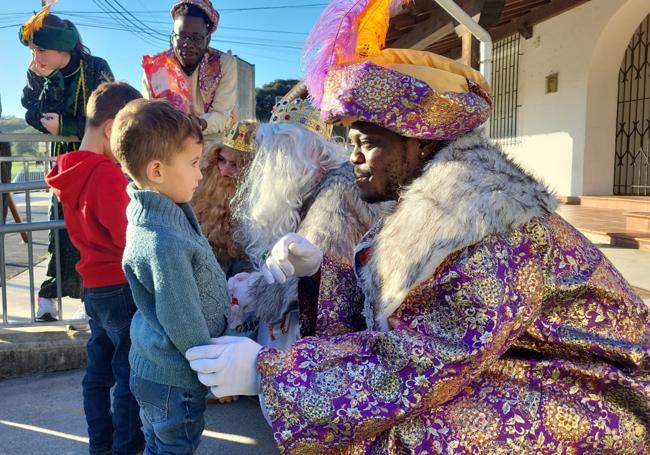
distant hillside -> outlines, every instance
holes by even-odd
[[[7,133],[38,133],[38,131],[27,124],[23,118],[13,117],[4,117],[0,119],[0,132]],[[18,156],[21,155],[34,155],[39,154],[37,143],[12,143],[12,155]]]
[[[7,133],[34,133],[39,132],[27,124],[23,118],[13,117],[4,117],[0,119],[0,131]]]

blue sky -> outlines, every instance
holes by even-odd
[[[256,86],[281,78],[299,78],[301,74],[300,63],[301,48],[307,34],[327,2],[315,0],[212,0],[214,4],[221,13],[219,28],[213,36],[211,46],[224,51],[231,49],[233,53],[256,65]],[[94,54],[107,60],[117,79],[128,81],[139,89],[141,76],[140,62],[142,55],[156,53],[163,50],[172,26],[169,10],[175,0],[60,0],[55,6],[53,12],[76,23],[84,41]],[[25,75],[30,59],[30,52],[17,40],[18,24],[28,19],[31,11],[40,9],[40,0],[4,1],[0,16],[0,42],[4,61],[0,73],[0,89],[3,116],[24,116],[24,110],[20,104],[20,95],[25,83]],[[124,17],[110,15],[100,9],[100,5],[106,8],[109,3],[119,9],[119,4],[128,10],[143,24],[140,29],[151,33],[144,39],[129,31],[117,29],[126,29]],[[125,15],[131,21],[137,20]]]

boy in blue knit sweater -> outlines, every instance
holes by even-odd
[[[128,104],[115,119],[111,140],[112,150],[134,181],[127,189],[131,201],[127,209],[128,226],[123,265],[138,310],[131,324],[132,345],[129,357],[131,371],[130,387],[141,408],[140,415],[146,442],[145,454],[170,453],[192,453],[197,447],[203,430],[207,388],[200,383],[183,355],[189,348],[210,343],[210,338],[220,336],[226,328],[225,312],[230,300],[226,279],[188,203],[202,176],[198,166],[202,148],[202,133],[198,122],[177,110],[165,101],[136,100]]]

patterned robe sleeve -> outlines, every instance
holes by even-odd
[[[300,226],[298,233],[316,245],[324,252],[325,258],[321,268],[320,289],[313,293],[318,297],[315,303],[300,296],[302,326],[310,328],[303,335],[329,336],[364,329],[365,325],[362,314],[363,296],[355,281],[351,266],[353,258],[355,246],[380,216],[381,208],[376,205],[372,206],[362,201],[356,184],[351,165],[346,164],[330,175],[328,183],[313,202]],[[354,298],[342,299],[337,296],[352,294]],[[300,279],[302,284],[306,279]]]
[[[412,289],[391,318],[393,330],[388,332],[365,331],[320,338],[312,337],[303,338],[283,352],[263,347],[257,361],[263,391],[276,441],[284,453],[323,453],[371,438],[452,398],[485,368],[504,352],[529,324],[541,307],[544,278],[539,256],[529,249],[509,256],[502,256],[494,274],[479,276],[468,275],[455,265],[455,254],[437,270],[442,270]],[[340,284],[351,279],[340,268],[337,276],[331,283],[330,292],[322,291],[321,299],[357,299],[356,289]],[[491,261],[496,252],[487,250],[480,258]],[[325,319],[335,318],[336,309],[329,315],[325,306]]]
[[[363,317],[363,304],[364,300],[362,292],[358,286],[351,265],[346,261],[333,257],[325,256],[321,268],[320,284],[315,329],[315,336],[320,337],[333,336],[362,330],[366,327]]]
[[[332,175],[315,196],[298,228],[297,233],[319,247],[324,254],[333,257],[343,258],[338,263],[351,263],[354,247],[364,234],[376,220],[378,209],[371,209],[368,204],[360,202],[351,168],[335,171],[338,175]],[[251,300],[258,302],[256,314],[262,321],[270,323],[282,318],[290,303],[298,300],[298,279],[289,278],[285,284],[268,285],[261,277],[251,289]],[[300,306],[307,302],[300,300]],[[341,175],[342,171],[350,176]]]

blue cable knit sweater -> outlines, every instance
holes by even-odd
[[[218,263],[207,240],[201,232],[200,227],[189,204],[177,204],[167,197],[154,191],[140,190],[131,184],[126,188],[131,200],[127,208],[128,222],[126,244],[123,259],[123,267],[128,280],[138,309],[131,323],[131,348],[129,358],[132,370],[138,376],[157,383],[185,388],[199,388],[201,384],[184,356],[187,349],[195,346],[209,344],[210,338],[220,336],[226,328],[225,312],[230,299],[225,276]]]

